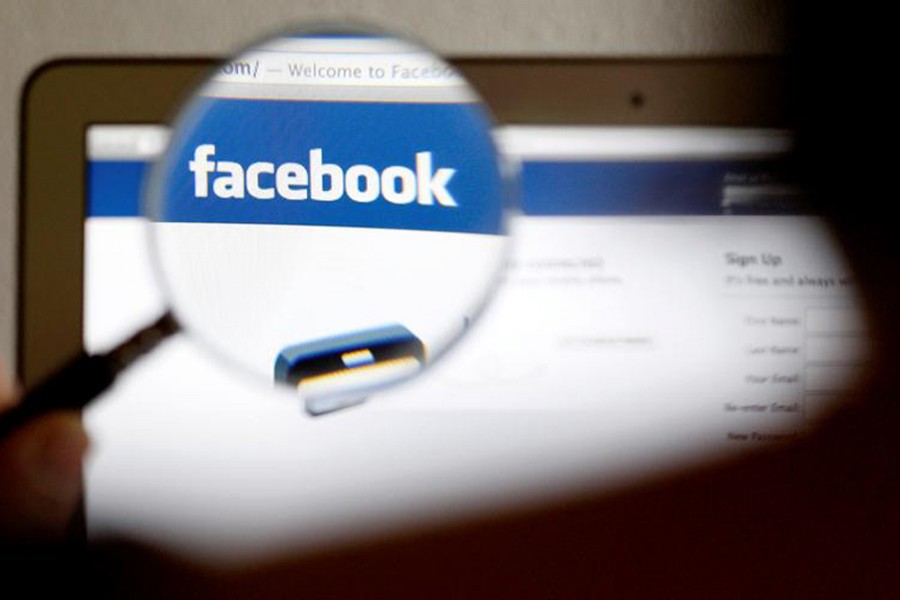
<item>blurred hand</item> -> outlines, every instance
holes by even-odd
[[[61,540],[78,506],[82,490],[82,462],[88,447],[88,439],[76,412],[58,412],[37,419],[0,441],[0,541],[8,543],[25,542],[51,542]],[[18,401],[19,391],[4,365],[0,363],[0,411],[8,409]]]

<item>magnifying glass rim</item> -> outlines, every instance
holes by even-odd
[[[255,380],[265,379],[258,371],[230,353],[206,334],[198,330],[188,319],[184,319],[164,266],[158,238],[154,226],[161,203],[166,179],[171,172],[174,155],[173,149],[179,146],[177,132],[189,130],[204,112],[198,106],[202,93],[225,64],[280,39],[318,36],[364,37],[394,39],[446,63],[463,81],[472,99],[469,104],[479,107],[487,124],[487,137],[496,161],[496,170],[501,186],[499,229],[494,235],[504,238],[504,243],[498,254],[495,269],[479,301],[467,310],[470,323],[476,323],[498,290],[511,248],[510,221],[516,212],[519,164],[502,152],[493,133],[497,128],[497,121],[482,97],[466,77],[426,45],[409,36],[390,32],[379,26],[353,21],[340,24],[334,21],[318,21],[280,30],[277,34],[261,38],[213,66],[192,86],[179,105],[175,116],[171,121],[171,135],[165,150],[153,164],[142,191],[141,205],[150,252],[151,267],[167,308],[190,338],[218,361],[235,367],[235,371]],[[416,378],[418,374],[429,369],[454,347],[467,332],[468,328],[459,328],[454,335],[442,340],[440,347],[430,347],[423,367],[418,373],[400,378],[384,385],[371,387],[372,392],[399,385]],[[293,389],[286,385],[277,384],[273,387],[288,391]],[[297,397],[297,391],[293,390],[292,397]]]

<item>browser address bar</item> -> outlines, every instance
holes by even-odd
[[[302,52],[260,51],[246,54],[221,66],[213,80],[224,83],[281,84],[299,85],[386,87],[444,87],[466,85],[461,77],[446,63],[430,55],[418,53],[356,53]]]

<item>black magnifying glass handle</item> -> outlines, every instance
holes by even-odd
[[[110,387],[120,373],[139,358],[153,349],[163,340],[181,329],[171,312],[166,312],[160,318],[137,332],[108,352],[92,355],[81,353],[37,384],[26,391],[16,406],[0,414],[0,439],[35,418],[55,410],[81,409]]]

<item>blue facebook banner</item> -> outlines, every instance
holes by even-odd
[[[502,233],[505,192],[487,116],[478,104],[448,103],[330,102],[207,98],[199,101],[176,135],[156,193],[157,203],[150,207],[150,217],[162,221],[216,223],[293,224],[424,230],[488,234]]]
[[[569,162],[541,161],[526,162],[522,168],[523,213],[534,216],[584,216],[588,215],[635,216],[754,214],[792,214],[807,210],[795,197],[782,195],[774,198],[765,191],[773,186],[781,186],[792,178],[785,171],[785,163],[776,159],[752,160],[676,160],[608,161],[573,161]],[[733,205],[727,201],[729,186],[731,190],[744,191],[745,204]]]
[[[778,184],[792,179],[784,171],[784,163],[775,159],[762,160],[644,161],[529,161],[522,165],[522,212],[530,216],[578,216],[772,214],[807,214],[811,208],[788,198],[774,199],[764,197],[762,191],[749,204],[729,208],[724,201],[729,182],[738,189],[760,184]],[[149,170],[147,163],[126,161],[94,161],[89,164],[88,199],[88,217],[139,216],[139,196],[144,176]]]
[[[87,177],[87,217],[135,217],[140,215],[140,196],[144,180],[151,167],[151,163],[142,161],[108,160],[93,160],[88,164]]]

